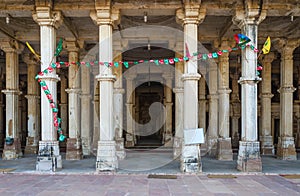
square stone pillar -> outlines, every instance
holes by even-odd
[[[218,76],[219,86],[218,84],[219,103],[218,107],[219,107],[218,117],[219,131],[219,135],[217,149],[217,159],[220,160],[233,160],[233,155],[232,151],[231,138],[229,137],[230,133],[230,97],[231,90],[229,88],[229,53],[224,53],[223,55],[219,57],[218,72]],[[231,46],[228,40],[222,39],[221,47],[220,49],[227,49]]]
[[[50,106],[49,101],[45,93],[41,90],[41,140],[39,143],[39,155],[37,161],[37,165],[36,169],[39,171],[54,171],[58,168],[62,168],[62,162],[59,148],[59,144],[57,140],[57,131],[54,125],[54,121],[52,109]],[[41,59],[41,71],[46,69],[56,60],[54,56],[56,48],[56,29],[62,24],[62,19],[61,12],[57,11],[53,11],[51,6],[46,6],[42,5],[36,7],[35,13],[33,15],[34,20],[39,24],[40,28],[40,37]],[[48,88],[51,93],[53,101],[56,105],[57,101],[57,83],[59,79],[58,75],[56,75],[56,71],[54,68],[53,72],[45,74],[39,77],[39,79],[47,84]],[[43,168],[43,160],[39,156],[43,156],[51,151],[50,158],[57,164],[52,164],[52,168]]]
[[[37,154],[38,152],[38,142],[40,138],[40,111],[39,113],[40,107],[39,109],[40,96],[38,96],[38,84],[35,78],[37,72],[38,64],[37,66],[37,61],[34,59],[33,54],[26,54],[24,55],[23,56],[23,60],[27,65],[28,66],[27,71],[27,85],[28,83],[27,93],[26,97],[28,101],[28,121],[27,119],[28,127],[28,135],[26,139],[25,154]]]
[[[260,98],[261,98],[261,128],[260,135],[261,149],[261,153],[264,155],[273,155],[274,153],[274,149],[272,132],[271,119],[271,97],[272,99],[273,95],[271,92],[271,69],[272,65],[271,64],[274,58],[275,58],[274,53],[270,53],[263,57],[264,58],[262,62],[263,63],[262,78],[262,86]]]
[[[241,135],[242,141],[239,142],[239,148],[237,164],[237,169],[244,172],[262,172],[262,164],[260,154],[260,145],[258,141],[257,116],[257,84],[261,79],[256,75],[257,59],[257,54],[250,47],[246,47],[241,51],[242,55],[242,72],[239,81],[241,85],[241,130]],[[266,16],[266,10],[262,10],[255,7],[260,5],[248,3],[245,10],[246,14],[241,14],[241,16],[239,11],[234,18],[234,22],[241,28],[242,34],[250,38],[251,41],[250,44],[257,48],[257,41],[258,25]]]
[[[68,94],[68,119],[69,137],[67,141],[66,158],[68,160],[79,160],[83,158],[82,148],[81,135],[81,115],[79,94],[81,93],[80,84],[80,73],[78,64],[71,63],[68,70],[68,89],[64,89]],[[78,60],[79,47],[77,41],[73,39],[68,39],[66,42],[66,49],[68,50],[69,62],[77,62]],[[87,110],[84,110],[85,115]]]
[[[2,50],[6,53],[6,89],[1,92],[5,94],[6,100],[6,105],[5,103],[6,111],[6,135],[2,157],[5,160],[10,160],[18,158],[22,155],[21,147],[21,143],[19,135],[20,127],[20,121],[18,112],[19,108],[19,96],[21,93],[19,90],[19,60],[18,56],[22,49],[20,45],[14,40],[1,40],[0,46]]]
[[[166,109],[165,130],[163,137],[163,142],[165,147],[172,147],[173,143],[172,123],[172,104],[173,106],[172,99],[172,80],[173,78],[171,74],[164,74],[163,77],[165,80],[164,92],[165,94],[165,102],[164,104]]]
[[[101,65],[99,68],[99,75],[95,78],[97,78],[99,82],[100,94],[100,102],[99,107],[100,115],[100,139],[98,143],[96,166],[96,171],[114,171],[118,169],[118,163],[116,151],[115,133],[114,126],[114,118],[113,114],[114,110],[113,97],[113,89],[115,78],[115,76],[113,75],[111,67],[103,66]],[[119,16],[119,12],[116,10],[112,10],[109,3],[106,5],[101,6],[96,4],[96,8],[95,12],[91,12],[90,16],[99,27],[99,62],[106,62],[108,63],[113,61],[112,52],[113,52],[112,35],[112,26],[114,21],[118,20]]]
[[[125,146],[128,147],[133,147],[135,143],[134,127],[133,128],[134,124],[135,113],[134,106],[134,90],[133,79],[135,79],[131,76],[126,76],[126,109],[127,107],[126,114],[126,123],[127,127],[126,131]]]
[[[198,81],[201,77],[198,71],[198,65],[197,60],[190,60],[187,62],[185,62],[184,69],[184,73],[182,77],[184,90],[183,101],[183,126],[184,130],[193,129],[198,128]],[[206,10],[201,8],[201,4],[195,4],[187,2],[184,5],[184,9],[177,10],[176,15],[179,22],[183,22],[184,32],[184,41],[185,45],[184,54],[186,57],[195,52],[198,52],[198,25],[205,18]],[[199,145],[189,145],[184,143],[184,140],[182,144],[181,163],[181,171],[187,173],[197,173],[202,171],[202,166],[201,162],[200,149]],[[188,47],[189,51],[186,51]]]
[[[297,156],[295,147],[295,143],[293,133],[293,93],[296,89],[293,86],[293,52],[296,47],[299,46],[300,42],[299,40],[281,40],[275,45],[281,53],[281,60],[280,71],[281,75],[280,88],[278,91],[280,92],[280,137],[278,138],[277,153],[277,158],[285,160],[297,160]]]

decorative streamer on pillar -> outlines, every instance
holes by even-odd
[[[161,59],[140,60],[134,61],[129,61],[107,62],[94,61],[86,62],[58,62],[52,63],[44,70],[38,73],[35,78],[39,83],[47,98],[52,109],[53,118],[54,126],[59,134],[59,141],[64,141],[66,137],[63,132],[60,126],[61,122],[61,118],[58,117],[58,108],[52,97],[52,95],[45,81],[40,78],[45,74],[51,73],[54,69],[58,69],[64,66],[68,67],[72,64],[80,66],[84,65],[88,67],[97,65],[110,67],[113,66],[117,67],[122,65],[126,68],[129,68],[130,65],[135,65],[146,62],[155,63],[156,65],[169,64],[173,64],[179,62],[187,61],[192,60],[206,60],[210,59],[217,58],[223,54],[238,50],[239,49],[244,49],[248,47],[256,53],[260,51],[248,42],[252,41],[246,36],[242,34],[238,34],[233,37],[236,39],[238,47],[230,48],[227,51],[226,49],[206,54],[196,52],[191,55],[190,54],[187,47],[187,56],[171,58]],[[63,48],[63,39],[60,39],[51,62],[53,61],[53,59],[59,55]],[[32,47],[28,44],[27,46],[34,55],[35,53]],[[257,70],[261,71],[263,66],[257,66]]]

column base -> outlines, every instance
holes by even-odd
[[[19,158],[23,155],[21,148],[21,143],[19,138],[13,138],[14,140],[12,144],[7,144],[9,143],[4,142],[4,147],[2,157],[3,160],[13,160]]]
[[[127,133],[126,136],[125,148],[126,147],[134,147],[134,139],[132,134]]]
[[[220,138],[218,139],[217,150],[217,159],[219,160],[223,160],[228,161],[233,160],[233,155],[232,151],[231,138]]]
[[[116,171],[118,167],[118,162],[116,154],[116,142],[114,141],[98,141],[97,157],[96,166],[96,171]]]
[[[278,159],[287,160],[297,160],[297,156],[294,141],[294,137],[279,137],[278,139],[277,156]]]
[[[91,147],[90,140],[89,138],[81,137],[82,147],[82,152],[84,156],[88,156],[91,155]]]
[[[207,148],[208,152],[208,155],[213,156],[211,157],[216,157],[217,155],[217,148],[218,138],[210,137],[208,135],[208,139],[207,143],[208,149]]]
[[[261,154],[264,155],[274,155],[274,151],[273,138],[272,136],[261,136],[260,138],[261,150]]]
[[[124,147],[124,138],[118,138],[116,141],[116,153],[118,160],[122,160],[126,157],[126,153]]]
[[[175,159],[179,158],[181,154],[182,146],[183,138],[178,137],[174,137],[173,144],[173,159]]]
[[[66,160],[81,160],[83,157],[82,150],[81,139],[79,138],[69,138],[67,139],[66,150]]]
[[[38,145],[36,145],[34,141],[34,137],[27,137],[26,140],[26,144],[24,153],[27,154],[37,154],[38,152]]]
[[[165,134],[164,137],[164,147],[172,147],[173,143],[173,138],[172,134]]]
[[[237,163],[237,168],[239,171],[248,172],[261,172],[262,170],[262,164],[260,154],[260,143],[258,142],[254,142],[240,141],[239,144],[239,149]]]
[[[39,141],[39,150],[37,158],[36,166],[36,170],[39,171],[56,171],[56,169],[61,169],[62,167],[62,160],[59,149],[59,142],[57,141]]]
[[[202,165],[201,161],[200,150],[198,145],[186,145],[182,144],[182,151],[180,163],[180,168],[183,173],[197,173],[202,172]]]

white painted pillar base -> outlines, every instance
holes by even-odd
[[[239,150],[237,164],[237,169],[244,172],[261,172],[262,170],[262,164],[260,154],[260,143],[258,142],[254,142],[240,141],[239,144]]]
[[[181,169],[182,172],[187,173],[197,173],[202,172],[202,166],[201,162],[200,149],[199,145],[185,145],[183,142],[182,146],[181,165],[180,169]]]
[[[37,171],[56,171],[56,169],[62,169],[62,158],[60,154],[59,146],[59,142],[57,141],[50,141],[42,140],[44,141],[39,141],[39,152],[37,157],[36,168]],[[49,165],[44,163],[45,159],[46,159],[46,162],[54,163],[49,167]]]
[[[294,138],[295,137],[279,137],[278,140],[277,157],[278,159],[287,160],[297,160],[297,156],[295,147]]]
[[[173,142],[173,157],[174,159],[178,158],[181,154],[182,145],[183,135],[183,121],[182,123],[183,115],[183,88],[181,87],[178,87],[173,89],[174,93],[175,91],[175,136]],[[179,77],[178,75],[177,77]]]
[[[261,147],[261,154],[264,155],[273,155],[275,154],[273,142],[273,136],[262,136],[260,137]]]
[[[99,141],[98,142],[97,156],[96,165],[96,171],[113,171],[117,170],[118,166],[118,162],[116,154],[116,142],[114,141],[107,141],[101,140]]]
[[[180,157],[181,156],[182,146],[183,138],[181,137],[174,137],[173,144],[173,159],[176,159]]]

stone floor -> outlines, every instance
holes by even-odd
[[[244,195],[300,195],[300,160],[294,161],[283,161],[271,156],[262,156],[263,167],[263,171],[258,173],[244,173],[236,171],[236,155],[234,161],[218,161],[212,158],[206,156],[202,157],[203,173],[191,175],[179,173],[179,160],[173,160],[171,151],[147,150],[128,150],[126,159],[119,161],[119,170],[114,173],[95,173],[95,156],[86,157],[82,160],[78,161],[68,161],[63,158],[63,169],[53,172],[39,172],[35,171],[35,166],[36,156],[28,155],[16,160],[0,160],[0,170],[2,170],[2,175],[0,172],[0,195],[36,195],[40,196],[61,195],[95,195],[120,196],[165,195]],[[149,174],[155,174],[156,178],[150,178]],[[64,158],[66,154],[62,154]]]
[[[127,150],[125,159],[120,161],[119,162],[119,170],[115,173],[122,174],[149,174],[153,173],[158,174],[181,174],[179,167],[180,167],[179,161],[173,159],[171,150],[151,149],[153,150]],[[263,169],[261,174],[300,174],[300,160],[292,161],[285,161],[276,159],[274,156],[262,156]],[[95,168],[96,158],[93,156],[86,157],[82,160],[71,161],[69,160],[65,160],[65,154],[62,152],[63,162],[63,168],[55,172],[58,174],[95,174]],[[213,158],[206,156],[202,157],[202,163],[203,167],[202,170],[204,174],[244,174],[236,170],[236,154],[233,161],[219,161]],[[36,171],[35,170],[36,155],[26,155],[21,158],[16,160],[0,160],[0,169],[10,169],[9,173],[41,173]]]

